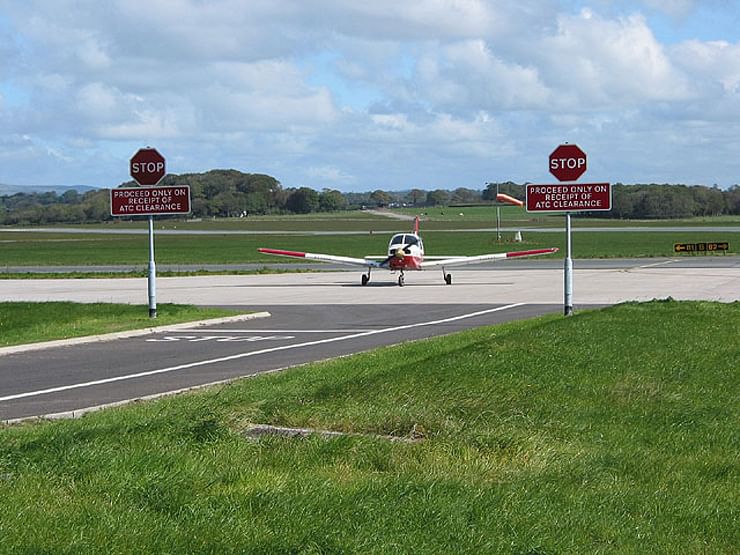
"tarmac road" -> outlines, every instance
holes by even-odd
[[[732,255],[722,256],[689,255],[681,258],[674,258],[594,259],[574,259],[574,265],[579,269],[621,269],[651,266],[669,265],[673,268],[723,268],[737,266],[740,262],[740,257]],[[202,270],[216,273],[224,271],[254,271],[269,268],[280,270],[301,270],[357,272],[357,269],[350,269],[346,266],[323,263],[276,262],[274,258],[261,263],[223,264],[157,264],[157,272],[194,272]],[[26,273],[43,274],[47,273],[147,272],[147,262],[133,265],[49,266],[0,266],[0,271],[7,273]],[[539,259],[514,259],[503,262],[490,262],[477,265],[473,268],[480,270],[499,269],[503,270],[532,269],[552,269],[559,270],[563,268],[563,260],[555,258],[541,258]]]
[[[11,354],[0,349],[0,421],[56,413],[79,414],[82,409],[164,393],[386,345],[549,312],[562,312],[563,270],[536,265],[515,268],[504,263],[491,269],[456,269],[451,287],[444,284],[441,271],[407,273],[406,287],[398,287],[389,272],[375,272],[368,287],[359,285],[360,272],[234,276],[207,276],[157,279],[157,299],[160,304],[172,302],[269,310],[271,318],[173,331],[162,331],[144,336]],[[663,298],[732,301],[740,300],[740,257],[711,257],[719,261],[696,266],[679,259],[628,261],[606,267],[576,263],[574,275],[575,310],[625,301]],[[4,280],[0,289],[0,300],[114,302],[141,304],[146,311],[147,281],[137,279]]]
[[[361,271],[330,271],[302,274],[249,275],[228,275],[185,277],[161,277],[157,279],[157,302],[205,305],[231,305],[248,306],[352,304],[496,304],[514,302],[541,304],[563,304],[563,277],[562,260],[553,268],[552,261],[506,261],[490,266],[473,266],[452,269],[453,286],[445,286],[441,270],[406,273],[406,288],[396,286],[396,276],[384,270],[374,271],[368,287],[360,286]],[[740,256],[712,256],[687,258],[574,261],[573,290],[574,305],[612,304],[625,301],[672,297],[683,300],[714,300],[728,302],[740,299]],[[147,304],[147,278],[128,279],[94,279],[4,280],[0,289],[0,300],[103,302]]]
[[[314,305],[254,307],[257,311],[268,307],[272,316],[245,321],[160,331],[136,337],[0,355],[0,420],[10,421],[38,416],[77,416],[89,409],[225,381],[309,362],[355,353],[386,345],[451,333],[467,328],[526,318],[559,309],[552,305],[530,305],[513,303],[506,305],[338,305]]]

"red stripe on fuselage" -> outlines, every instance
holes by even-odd
[[[529,256],[541,254],[546,254],[558,252],[559,248],[549,248],[547,249],[540,249],[523,251],[519,251],[506,253],[506,258],[511,258],[525,256]]]
[[[302,252],[282,250],[265,248],[259,248],[258,252],[277,255],[296,257],[305,257],[306,253]]]

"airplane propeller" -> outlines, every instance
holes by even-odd
[[[384,266],[389,263],[391,259],[395,257],[401,259],[406,255],[410,254],[410,247],[414,245],[418,244],[419,240],[417,237],[412,237],[408,244],[401,248],[397,249],[379,264],[382,266]]]

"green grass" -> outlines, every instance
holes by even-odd
[[[740,233],[730,232],[707,233],[683,232],[670,233],[660,232],[586,232],[575,229],[572,234],[572,257],[577,259],[610,258],[674,257],[674,243],[695,242],[712,242],[729,241],[730,247],[728,254],[736,253],[740,240]],[[429,232],[424,234],[425,248],[429,254],[442,253],[446,254],[457,253],[465,255],[512,250],[521,250],[551,247],[557,247],[562,250],[554,257],[563,258],[565,254],[566,233],[529,232],[525,231],[521,233],[524,241],[520,243],[512,243],[513,234],[505,233],[502,237],[505,243],[498,243],[494,234],[467,232],[446,233],[442,232]],[[723,253],[702,256],[725,256]]]
[[[212,318],[235,315],[235,311],[211,308],[201,308],[189,305],[161,304],[157,306],[157,319],[149,318],[148,306],[97,303],[83,304],[68,302],[1,302],[0,307],[0,347],[90,335],[109,333]]]
[[[174,235],[155,234],[155,255],[158,264],[273,264],[277,259],[256,253],[260,246],[359,257],[384,254],[390,233],[411,228],[411,223],[355,211],[332,214],[316,214],[304,216],[262,216],[239,219],[186,221],[168,220],[156,221],[156,230],[193,231],[195,234]],[[46,266],[141,265],[143,271],[148,259],[148,241],[145,234],[146,222],[117,222],[96,226],[78,226],[80,233],[0,231],[0,275],[8,266]],[[703,225],[740,226],[739,218],[714,218],[651,222],[627,222],[573,217],[573,258],[638,257],[674,256],[673,244],[684,242],[730,242],[730,254],[736,253],[740,238],[740,233],[734,231],[706,232],[682,231],[662,232],[657,229],[666,225],[675,227]],[[422,232],[429,255],[466,255],[555,246],[562,249],[556,257],[563,257],[565,231],[523,231],[524,243],[513,244],[514,232],[504,232],[499,243],[493,231],[473,231],[480,228],[495,229],[496,212],[494,207],[471,207],[467,208],[425,208]],[[502,228],[541,229],[564,228],[563,216],[531,215],[516,207],[501,207]],[[585,225],[606,228],[655,227],[657,231],[578,232]],[[137,230],[140,234],[100,234],[99,229],[120,231]],[[204,229],[216,233],[211,235],[195,235]],[[422,211],[408,209],[400,212],[412,214]],[[219,230],[244,234],[218,234]],[[313,235],[316,231],[330,234]]]
[[[158,264],[224,264],[289,262],[289,259],[278,259],[257,253],[259,246],[360,257],[368,255],[381,255],[386,251],[389,233],[381,232],[353,235],[339,233],[330,235],[155,235],[155,256]],[[59,233],[21,234],[0,231],[0,272],[7,266],[122,265],[145,264],[148,259],[148,241],[146,235],[103,235],[97,234],[67,235]],[[740,232],[701,233],[695,232],[575,232],[573,236],[573,258],[673,256],[673,244],[677,242],[696,242],[729,241],[731,253],[736,253],[740,238]],[[430,230],[422,232],[427,253],[431,255],[467,255],[554,246],[564,248],[565,233],[523,231],[524,243],[512,243],[513,233],[505,233],[501,244],[496,241],[495,233],[466,231],[448,232]]]
[[[470,207],[443,207],[395,209],[391,212],[412,216],[422,214],[426,226],[441,223],[457,226],[462,229],[468,227],[468,223],[474,223],[478,227],[496,225],[496,206],[472,206]],[[638,226],[642,227],[711,226],[740,226],[740,216],[701,217],[681,219],[647,220],[625,220],[583,217],[579,214],[572,214],[572,223],[574,227],[629,227]],[[563,227],[564,214],[529,213],[523,208],[502,205],[499,209],[501,224],[505,226],[520,225],[526,227]]]
[[[737,553],[740,469],[739,345],[740,305],[665,301],[622,305],[566,318],[555,316],[485,328],[299,368],[185,396],[91,414],[80,420],[0,428],[0,551],[27,553],[494,553],[517,554],[592,553]],[[239,433],[247,422],[426,438],[419,444],[401,444],[370,438],[245,440]]]
[[[0,279],[81,279],[138,278],[147,277],[149,272],[145,269],[128,271],[78,271],[64,272],[60,271],[42,272],[31,271],[21,272],[0,272]],[[318,270],[297,268],[293,269],[272,268],[264,265],[264,267],[252,270],[209,270],[205,269],[187,270],[171,270],[165,271],[157,270],[157,277],[182,277],[228,275],[271,275],[285,273],[314,273]]]

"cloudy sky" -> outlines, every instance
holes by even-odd
[[[335,188],[350,191],[485,187],[486,181],[553,182],[546,159],[560,142],[577,143],[588,155],[589,170],[580,181],[685,183],[727,186],[740,183],[740,0],[372,0],[0,0],[0,183],[19,185],[88,185],[111,187],[129,179],[128,159],[140,146],[153,145],[166,157],[168,173],[200,172],[219,167],[273,175],[287,187]]]

